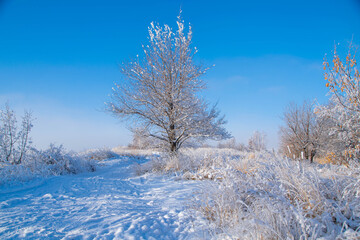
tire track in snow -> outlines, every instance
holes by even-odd
[[[204,222],[191,216],[184,206],[191,197],[192,192],[197,189],[197,183],[193,181],[175,181],[174,177],[147,174],[142,176],[134,176],[133,166],[135,162],[143,162],[147,159],[138,159],[127,157],[104,161],[102,166],[96,172],[52,177],[47,179],[41,184],[35,187],[27,187],[31,182],[25,184],[23,189],[14,192],[2,193],[0,197],[0,239],[47,239],[52,238],[63,239],[183,239],[202,238],[202,230]]]

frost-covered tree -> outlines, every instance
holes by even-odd
[[[145,135],[147,134],[143,132],[143,129],[139,128],[137,128],[132,130],[133,134],[133,138],[131,143],[129,145],[130,148],[141,149],[146,149],[159,148],[160,144],[161,145],[159,141],[148,136]]]
[[[33,126],[32,123],[32,117],[30,112],[26,112],[22,118],[21,127],[19,131],[15,112],[8,106],[10,105],[6,104],[4,109],[0,111],[0,162],[8,162],[12,164],[20,164],[24,158],[29,148],[31,142],[29,134]]]
[[[344,61],[341,60],[339,55],[335,46],[333,57],[332,64],[329,63],[325,57],[325,59],[323,64],[326,71],[325,76],[325,80],[327,80],[326,87],[330,88],[329,89],[329,93],[333,101],[336,105],[340,105],[343,110],[347,110],[353,112],[360,112],[360,73],[357,67],[356,54],[356,50],[351,43],[348,52]]]
[[[329,90],[330,102],[327,106],[319,106],[317,109],[318,116],[326,120],[331,123],[327,129],[328,131],[327,149],[328,154],[336,157],[341,162],[346,162],[352,159],[360,159],[360,74],[357,67],[356,54],[356,50],[351,43],[346,56],[342,61],[335,46],[332,62],[330,62],[325,59],[324,63],[326,86]]]
[[[217,147],[220,148],[224,149],[224,148],[240,150],[241,151],[246,151],[248,150],[246,146],[242,143],[238,143],[234,137],[233,137],[229,139],[218,143]]]
[[[314,105],[311,103],[305,101],[302,105],[298,105],[294,103],[289,104],[284,112],[283,117],[284,123],[285,125],[280,128],[280,134],[281,148],[282,152],[292,158],[295,155],[296,158],[304,158],[308,159],[312,162],[320,147],[323,142],[324,129],[325,127],[323,119],[317,118],[314,112]]]
[[[221,140],[230,136],[223,126],[225,117],[219,117],[219,112],[215,106],[211,107],[197,94],[206,87],[206,83],[199,78],[208,70],[201,65],[196,64],[193,59],[197,51],[190,46],[192,38],[192,30],[185,31],[183,20],[179,16],[175,33],[167,24],[162,27],[153,23],[149,28],[149,44],[143,47],[144,54],[143,59],[139,57],[134,61],[122,64],[121,69],[124,79],[113,88],[112,100],[107,105],[108,110],[120,118],[131,120],[131,125],[135,124],[143,129],[143,135],[155,138],[165,143],[169,151],[175,152],[187,141],[192,138]]]
[[[248,149],[251,151],[257,151],[266,150],[266,134],[262,132],[257,131],[256,130],[250,138],[248,142]]]

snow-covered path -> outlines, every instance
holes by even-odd
[[[0,187],[0,239],[15,239],[19,238],[34,239],[150,239],[198,239],[203,237],[202,232],[201,221],[197,220],[186,211],[185,206],[191,198],[191,194],[197,187],[197,183],[193,181],[176,181],[174,177],[162,176],[151,174],[140,176],[134,175],[134,162],[142,162],[147,160],[126,157],[118,159],[104,161],[102,166],[96,172],[74,175],[58,176],[39,181],[32,181],[17,189]]]

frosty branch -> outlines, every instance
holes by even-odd
[[[4,109],[0,111],[0,162],[7,162],[13,164],[20,164],[24,158],[25,154],[29,149],[31,141],[29,137],[29,134],[33,126],[32,123],[32,116],[30,112],[25,112],[25,113],[22,119],[21,129],[19,131],[18,129],[16,116],[14,111],[6,104]]]
[[[231,135],[222,127],[225,122],[214,105],[210,110],[208,104],[197,95],[207,85],[199,78],[209,69],[194,63],[193,58],[198,50],[190,48],[192,37],[191,26],[186,34],[183,20],[178,16],[177,25],[177,31],[173,32],[168,25],[161,27],[152,23],[149,29],[149,44],[143,47],[144,57],[122,65],[121,72],[124,77],[124,81],[116,85],[113,89],[112,99],[107,105],[108,110],[120,118],[135,121],[137,125],[141,125],[143,135],[152,137],[166,143],[168,151],[175,152],[190,138],[208,138],[218,140],[227,138]]]

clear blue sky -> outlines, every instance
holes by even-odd
[[[35,145],[42,148],[52,142],[62,144],[69,149],[80,150],[96,147],[126,145],[132,138],[124,123],[101,111],[114,83],[122,78],[117,65],[141,53],[141,44],[147,44],[147,29],[151,21],[174,26],[181,7],[185,22],[190,22],[193,28],[193,45],[200,49],[196,59],[209,65],[216,65],[203,77],[208,83],[208,88],[204,94],[210,102],[219,102],[218,106],[227,117],[227,128],[239,141],[246,142],[253,131],[259,130],[267,132],[269,147],[277,146],[277,135],[284,107],[291,101],[300,103],[305,99],[316,99],[320,102],[326,102],[326,90],[323,78],[322,62],[325,54],[331,54],[335,42],[344,47],[353,38],[355,44],[360,45],[360,1],[353,0],[285,1],[208,1],[175,0],[151,1],[130,1],[40,0],[36,1],[14,0],[0,0],[0,105],[8,101],[20,116],[24,109],[31,109],[36,118],[32,135]]]

